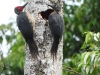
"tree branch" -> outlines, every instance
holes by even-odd
[[[68,71],[73,72],[79,75],[83,75],[82,74],[76,71],[72,68],[69,66],[68,68],[64,68],[62,69]],[[65,67],[66,67],[66,66],[65,65]]]

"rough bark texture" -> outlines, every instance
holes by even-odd
[[[48,26],[45,26],[45,21],[40,19],[38,16],[38,12],[45,10],[49,8],[51,8],[44,4],[43,5],[38,3],[39,4],[35,3],[38,1],[42,1],[49,4],[57,2],[59,0],[28,0],[26,1],[30,3],[26,6],[26,11],[27,11],[32,14],[33,18],[34,17],[36,21],[35,25],[36,23],[35,32],[35,36],[34,38],[37,45],[38,46],[39,54],[38,60],[33,60],[30,54],[28,46],[26,44],[25,60],[24,71],[24,75],[62,75],[62,62],[63,54],[62,56],[63,48],[63,41],[60,42],[58,49],[57,56],[57,60],[53,62],[53,59],[51,58],[50,51],[52,44],[53,40],[50,30]],[[34,12],[31,11],[35,10],[34,11]]]

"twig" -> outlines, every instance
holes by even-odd
[[[4,64],[2,68],[3,68],[1,72],[0,71],[0,75],[4,72],[3,71],[7,69],[4,61],[3,53],[1,53],[1,58],[3,62],[3,64]]]
[[[63,68],[63,70],[67,70],[68,71],[73,72],[79,75],[83,75],[82,74],[72,69],[67,69]]]
[[[63,68],[63,70],[67,70],[68,71],[73,72],[79,75],[83,75],[82,74],[76,71],[72,68],[71,68],[69,65],[67,69],[65,68]],[[64,64],[62,65],[66,67]]]

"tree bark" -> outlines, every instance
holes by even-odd
[[[26,12],[29,12],[34,17],[36,22],[35,25],[36,23],[34,34],[35,32],[35,36],[34,38],[36,43],[38,47],[39,52],[39,56],[37,60],[33,60],[29,51],[30,51],[27,45],[26,44],[25,58],[24,73],[24,75],[62,75],[62,65],[63,53],[62,55],[63,49],[63,42],[61,39],[61,41],[58,48],[57,55],[57,60],[53,61],[53,59],[51,57],[50,50],[52,45],[53,39],[52,35],[51,34],[50,30],[48,26],[45,26],[45,21],[40,19],[38,16],[38,12],[43,11],[49,8],[51,8],[45,4],[40,4],[35,2],[40,1],[42,1],[46,3],[51,4],[55,3],[59,0],[28,0],[26,1],[30,3],[26,6]],[[33,11],[34,9],[34,13]]]

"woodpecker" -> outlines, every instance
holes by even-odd
[[[40,13],[40,14],[44,20],[44,17],[47,21],[48,19],[48,23],[50,27],[50,29],[54,39],[51,49],[51,55],[53,58],[54,59],[55,58],[56,60],[57,54],[58,46],[61,40],[63,34],[64,28],[64,21],[60,14],[59,13],[59,12],[61,9],[60,5],[56,4],[52,5],[46,4],[52,8],[52,12],[51,9],[47,9],[44,13],[43,11],[41,12]],[[45,13],[48,12],[50,13]],[[51,11],[48,11],[49,10]]]
[[[14,11],[16,11],[14,12],[18,15],[17,18],[17,24],[20,31],[22,35],[29,47],[32,58],[37,59],[38,55],[38,48],[34,40],[34,29],[33,29],[35,25],[35,21],[33,17],[31,16],[32,15],[27,12],[22,12],[24,8],[28,3],[24,4],[23,6],[19,6],[15,7]]]
[[[59,13],[59,12],[61,9],[59,5],[55,4],[56,5],[51,6],[53,5],[47,5],[51,7],[52,7],[54,11],[50,14],[48,19],[50,28],[52,34],[54,39],[53,44],[51,50],[51,55],[54,59],[54,56],[56,59],[57,54],[58,46],[61,40],[63,34],[64,28],[64,21],[60,14]]]

